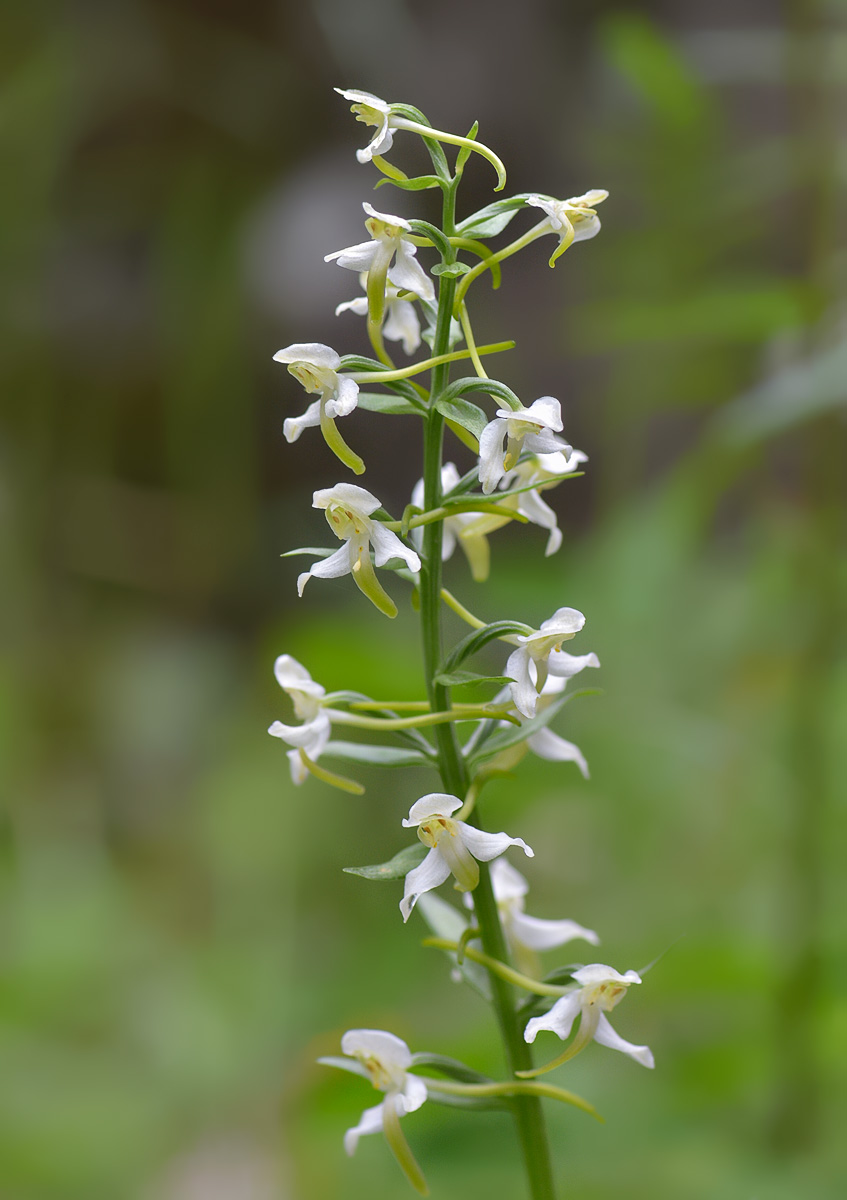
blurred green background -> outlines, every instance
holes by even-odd
[[[321,256],[364,237],[360,203],[425,216],[432,196],[370,191],[376,174],[354,160],[365,134],[331,86],[358,87],[421,107],[435,125],[462,132],[478,117],[482,136],[508,163],[510,189],[566,196],[606,186],[602,236],[546,269],[547,242],[507,264],[500,293],[480,284],[472,296],[479,341],[518,338],[496,369],[528,401],[546,392],[562,398],[567,437],[591,457],[587,474],[555,494],[566,546],[548,561],[539,529],[497,533],[491,586],[473,585],[457,559],[448,584],[484,616],[542,620],[563,603],[589,616],[575,651],[600,654],[603,695],[569,705],[558,727],[587,752],[593,779],[533,758],[487,793],[486,820],[544,848],[530,868],[533,914],[572,917],[602,932],[601,958],[624,970],[668,952],[617,1013],[616,1028],[655,1051],[655,1073],[593,1046],[559,1076],[607,1116],[604,1128],[574,1111],[550,1111],[563,1196],[775,1200],[845,1195],[845,898],[845,330],[847,14],[838,0],[609,3],[287,0],[12,0],[0,9],[0,250],[3,320],[0,539],[5,607],[0,702],[4,810],[0,835],[0,1197],[9,1200],[291,1200],[411,1194],[378,1137],[347,1161],[340,1138],[376,1096],[360,1081],[313,1065],[348,1026],[378,1026],[497,1074],[502,1070],[483,1007],[450,982],[444,961],[419,947],[422,922],[399,923],[399,888],[341,874],[342,866],[381,860],[404,844],[398,820],[435,779],[362,770],[365,798],[290,783],[283,750],[264,730],[289,710],[270,673],[275,654],[294,653],[325,686],[415,697],[421,689],[414,622],[406,604],[391,626],[345,581],[316,583],[298,604],[288,547],[323,539],[309,494],[343,476],[312,430],[290,449],[281,428],[305,397],[270,355],[293,340],[364,349],[362,322],[332,312],[357,286]],[[404,1127],[438,1197],[523,1195],[505,1117],[455,1115],[429,1104]],[[359,412],[343,432],[371,464],[366,484],[398,510],[418,475],[416,430]],[[464,212],[491,200],[491,171],[479,160],[468,169]],[[408,168],[418,151],[400,135],[392,159]]]

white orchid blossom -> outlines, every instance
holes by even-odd
[[[513,701],[518,711],[526,717],[536,716],[538,697],[547,680],[548,674],[567,679],[587,667],[600,667],[596,654],[573,656],[561,650],[562,642],[570,639],[584,627],[585,616],[576,609],[562,607],[531,634],[510,636],[508,640],[518,644],[519,648],[510,655],[504,673],[513,680],[511,687]]]
[[[507,474],[514,469],[523,450],[537,454],[561,452],[569,456],[571,448],[565,440],[555,435],[563,429],[560,402],[550,395],[538,399],[527,409],[516,411],[509,409],[498,409],[494,418],[482,431],[479,442],[479,476],[483,493],[490,494]],[[504,452],[504,437],[507,446]]]
[[[303,784],[309,773],[302,759],[301,750],[312,762],[316,762],[329,740],[331,729],[330,717],[320,702],[326,694],[323,686],[313,681],[308,671],[291,655],[279,655],[275,661],[274,674],[279,684],[292,700],[296,716],[304,723],[298,726],[291,726],[275,720],[267,731],[270,735],[279,738],[292,748],[288,753],[292,781],[296,784]]]
[[[491,865],[491,882],[501,921],[509,948],[519,970],[533,977],[538,975],[537,952],[554,948],[580,938],[596,946],[600,939],[596,932],[568,919],[548,920],[532,917],[524,912],[525,898],[530,888],[526,880],[505,858],[499,858]],[[464,900],[469,909],[473,907],[472,896],[466,895]]]
[[[594,207],[605,200],[609,193],[601,189],[593,189],[580,196],[560,201],[552,198],[534,194],[528,197],[526,201],[528,205],[542,209],[546,215],[548,228],[539,230],[540,235],[547,232],[558,234],[559,244],[549,261],[550,267],[554,266],[556,261],[572,243],[593,238],[600,230],[601,224]]]
[[[346,1152],[352,1156],[362,1135],[384,1131],[387,1106],[392,1106],[398,1117],[416,1111],[427,1100],[427,1088],[424,1079],[409,1072],[413,1057],[408,1046],[402,1039],[388,1032],[378,1030],[359,1029],[347,1031],[342,1037],[341,1046],[343,1053],[356,1061],[357,1066],[348,1068],[370,1080],[374,1087],[387,1095],[381,1104],[364,1111],[359,1124],[345,1133],[344,1144]]]
[[[400,298],[400,289],[388,283],[385,294],[386,317],[382,330],[384,337],[390,340],[402,342],[404,351],[408,355],[413,355],[420,345],[421,339],[420,323],[413,302]],[[337,316],[348,310],[360,316],[368,316],[368,301],[366,296],[361,296],[337,305],[335,312]],[[360,274],[360,284],[364,289],[367,285],[367,272]]]
[[[443,519],[442,560],[450,559],[458,543],[466,555],[474,580],[481,581],[488,577],[490,553],[485,531],[477,532],[478,513],[459,513]],[[459,483],[460,475],[454,463],[444,463],[441,473],[442,492],[447,493]],[[424,505],[424,482],[421,478],[414,486],[411,501],[412,505],[422,509]],[[411,533],[416,546],[420,551],[423,541],[423,529],[417,526]]]
[[[500,855],[510,846],[519,846],[528,857],[534,857],[534,852],[521,838],[512,838],[504,833],[487,833],[460,820],[453,820],[450,815],[462,807],[462,801],[451,794],[432,793],[422,797],[412,805],[408,818],[401,821],[405,828],[418,828],[418,838],[431,849],[423,862],[406,875],[404,893],[400,908],[406,922],[419,896],[441,885],[453,874],[459,891],[472,891],[479,882],[478,860],[488,862]]]
[[[391,105],[370,93],[361,90],[334,88],[336,92],[349,101],[357,120],[367,125],[376,127],[376,131],[367,146],[357,151],[356,156],[359,162],[363,164],[371,161],[374,156],[384,156],[393,146],[393,132],[397,119],[393,114]]]
[[[568,1039],[576,1017],[580,1016],[580,1026],[572,1045],[552,1065],[557,1065],[573,1057],[592,1039],[604,1046],[621,1051],[649,1069],[654,1067],[654,1059],[649,1047],[631,1044],[616,1033],[605,1015],[617,1005],[631,985],[643,982],[638,973],[631,969],[622,975],[612,968],[601,964],[592,964],[575,971],[572,978],[578,986],[558,1000],[546,1014],[530,1019],[524,1033],[526,1042],[534,1042],[538,1031],[547,1030],[554,1032],[563,1040]]]
[[[350,376],[339,375],[337,371],[341,361],[339,355],[330,347],[320,343],[290,344],[273,355],[273,360],[288,365],[289,372],[298,380],[308,393],[319,395],[320,399],[312,403],[301,417],[285,419],[284,436],[289,443],[295,442],[305,428],[322,425],[322,417],[332,419],[350,414],[357,406],[359,389],[358,385]]]
[[[371,519],[372,514],[381,507],[380,501],[367,490],[352,484],[340,483],[333,488],[316,490],[313,495],[313,507],[324,510],[331,529],[344,545],[330,556],[313,564],[308,571],[300,574],[297,585],[301,597],[308,580],[314,576],[326,579],[340,577],[351,572],[358,587],[382,612],[392,617],[397,615],[396,607],[376,579],[370,555],[373,548],[375,566],[384,567],[391,559],[401,559],[413,572],[419,572],[421,565],[418,554],[406,546],[399,537],[380,522]]]
[[[371,241],[354,245],[325,256],[325,262],[337,261],[339,266],[356,271],[387,275],[389,281],[399,289],[412,292],[431,304],[436,299],[433,283],[416,259],[417,247],[404,236],[411,232],[411,226],[403,217],[377,212],[369,202],[363,202],[363,207],[368,216],[366,227],[371,234]]]

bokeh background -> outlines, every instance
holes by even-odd
[[[559,728],[587,752],[593,778],[535,759],[488,791],[487,820],[545,848],[531,866],[534,914],[573,917],[601,931],[604,959],[625,970],[664,956],[617,1013],[617,1029],[655,1049],[655,1073],[592,1046],[560,1076],[605,1113],[604,1128],[571,1110],[550,1112],[563,1195],[640,1200],[832,1200],[845,1194],[845,716],[845,237],[847,14],[838,0],[523,1],[315,0],[12,0],[0,10],[0,249],[3,309],[0,540],[5,608],[0,694],[4,810],[0,832],[0,1197],[9,1200],[283,1200],[408,1194],[381,1139],[367,1139],[349,1163],[341,1134],[375,1098],[362,1082],[313,1065],[348,1026],[376,1026],[500,1073],[486,1013],[398,918],[399,887],[342,875],[341,867],[388,858],[402,843],[398,820],[434,779],[363,770],[364,798],[290,783],[283,748],[264,729],[289,711],[270,671],[276,653],[294,653],[324,685],[413,698],[421,688],[413,614],[388,624],[344,581],[314,584],[298,603],[290,546],[323,540],[310,492],[343,476],[312,430],[292,450],[281,427],[306,397],[270,355],[289,341],[321,340],[347,351],[365,348],[361,322],[332,312],[357,286],[321,256],[364,237],[360,203],[426,216],[432,196],[370,191],[377,175],[353,156],[365,136],[332,86],[359,87],[422,107],[435,125],[462,132],[474,121],[510,168],[509,188],[566,196],[606,186],[602,235],[546,269],[547,242],[506,265],[501,291],[475,288],[478,339],[518,339],[496,369],[524,397],[559,395],[570,440],[590,455],[588,473],[555,494],[566,546],[546,561],[539,529],[498,533],[490,586],[472,585],[462,562],[450,563],[451,586],[484,615],[542,620],[563,603],[589,615],[577,649],[600,654],[602,694],[569,705]],[[406,1127],[436,1196],[474,1198],[523,1194],[505,1117],[462,1116],[427,1105]],[[416,429],[358,412],[343,432],[371,463],[366,483],[396,510],[418,476]],[[469,166],[464,211],[493,199],[487,163]],[[416,163],[413,139],[397,137],[395,162]]]

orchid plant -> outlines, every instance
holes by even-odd
[[[527,751],[589,771],[580,749],[550,728],[568,699],[567,680],[600,663],[592,651],[571,655],[561,647],[583,631],[585,615],[563,605],[537,628],[516,619],[481,620],[443,584],[443,564],[458,543],[477,583],[488,577],[491,534],[514,521],[547,530],[546,555],[555,553],[563,543],[555,513],[540,494],[579,475],[587,456],[566,441],[559,399],[547,395],[526,404],[510,387],[490,375],[483,361],[513,344],[476,345],[466,301],[471,285],[487,272],[498,285],[503,261],[549,233],[558,237],[550,267],[574,244],[600,232],[596,207],[608,194],[598,189],[564,201],[532,192],[502,198],[459,220],[456,197],[471,154],[481,155],[497,172],[496,192],[505,188],[506,171],[497,155],[477,140],[476,124],[465,137],[434,129],[421,111],[356,90],[338,90],[374,134],[356,156],[382,173],[377,183],[410,193],[429,188],[441,192],[441,225],[363,205],[369,241],[326,254],[326,261],[357,273],[365,294],[336,310],[364,316],[373,356],[342,355],[320,342],[293,343],[273,355],[315,399],[304,412],[287,416],[283,432],[290,443],[315,427],[345,468],[361,477],[367,466],[335,424],[343,417],[354,441],[356,407],[422,421],[423,471],[400,517],[391,516],[374,493],[347,480],[315,490],[314,501],[341,546],[288,551],[316,559],[296,581],[300,596],[309,580],[351,576],[359,591],[388,619],[398,616],[397,602],[376,576],[391,573],[419,615],[426,698],[371,698],[353,690],[329,693],[291,655],[280,654],[273,669],[299,723],[274,722],[268,732],[287,745],[292,781],[299,786],[311,776],[342,790],[361,794],[361,784],[328,768],[325,761],[434,769],[442,790],[407,799],[409,813],[397,826],[417,834],[388,863],[348,869],[366,878],[404,881],[399,907],[405,923],[417,909],[431,930],[423,944],[445,952],[457,976],[475,987],[491,1007],[508,1069],[499,1081],[438,1053],[416,1053],[388,1030],[351,1029],[342,1038],[343,1057],[320,1060],[363,1077],[384,1095],[343,1138],[351,1155],[362,1135],[382,1132],[412,1187],[427,1195],[427,1184],[400,1125],[427,1101],[468,1109],[500,1107],[513,1117],[532,1199],[552,1200],[556,1193],[541,1101],[547,1097],[596,1115],[587,1100],[538,1078],[574,1057],[593,1040],[652,1068],[652,1053],[619,1037],[605,1016],[642,977],[599,964],[567,964],[542,978],[539,955],[577,938],[596,946],[599,935],[570,919],[544,920],[524,912],[529,883],[502,855],[515,847],[531,860],[535,853],[520,836],[485,831],[480,797],[487,780],[514,768]],[[431,159],[432,173],[410,177],[387,158],[399,133],[419,137]],[[534,1067],[529,1046],[545,1030],[566,1041],[566,1049],[544,1067]],[[464,474],[442,454],[447,433],[478,456],[476,465]],[[493,676],[471,668],[475,655],[494,642],[504,647],[501,673]],[[441,618],[448,607],[471,628],[464,638],[446,647]],[[514,219],[544,217],[500,250],[489,246]],[[432,354],[398,367],[385,348],[386,337],[413,357],[426,339]],[[338,726],[378,734],[375,742],[333,740]],[[457,701],[452,693],[468,685],[490,692],[487,701]],[[465,903],[450,904],[435,892],[452,878]],[[451,166],[445,147],[458,147]]]

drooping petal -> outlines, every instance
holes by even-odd
[[[587,668],[599,668],[600,664],[597,655],[593,652],[583,655],[572,655],[562,650],[551,652],[547,661],[548,673],[559,678],[570,678]]]
[[[421,562],[417,553],[412,549],[406,546],[396,534],[386,528],[378,522],[374,522],[371,534],[371,542],[374,553],[374,561],[377,566],[383,566],[393,558],[399,558],[406,562],[412,571],[417,572],[421,570]]]
[[[435,299],[435,291],[431,280],[415,257],[417,247],[404,240],[399,240],[396,251],[394,264],[389,270],[388,275],[390,282],[402,290],[413,292],[431,304]]]
[[[505,674],[513,680],[510,686],[513,702],[518,711],[528,718],[536,716],[538,694],[530,672],[531,660],[529,650],[525,646],[521,646],[508,657]]]
[[[291,749],[287,754],[292,782],[298,786],[305,782],[309,775],[309,772],[304,764],[300,754],[299,749]]]
[[[482,430],[479,441],[479,477],[483,493],[490,494],[496,487],[504,473],[504,460],[503,439],[506,432],[506,425],[501,419],[495,419]]]
[[[599,1044],[622,1052],[628,1055],[645,1067],[653,1068],[655,1064],[653,1055],[649,1047],[636,1045],[625,1040],[616,1033],[605,1015],[600,1013],[594,1038]]]
[[[406,922],[419,896],[439,886],[449,878],[451,872],[449,866],[438,850],[433,847],[420,865],[408,873],[405,878],[404,895],[399,907]]]
[[[511,846],[517,846],[524,850],[525,854],[529,857],[534,857],[534,852],[521,838],[513,838],[503,832],[497,833],[491,833],[481,830],[462,821],[455,821],[461,832],[462,839],[476,860],[488,862],[500,855]]]
[[[527,744],[534,753],[545,760],[560,762],[575,762],[584,778],[589,779],[589,770],[587,762],[580,749],[573,743],[569,742],[545,727],[530,736],[527,740]]]
[[[402,342],[404,351],[407,355],[413,355],[420,345],[420,323],[414,306],[410,301],[395,299],[388,299],[388,314],[383,329],[383,334],[387,339]]]
[[[526,413],[516,414],[511,411],[504,414],[513,418],[518,414],[522,420],[532,420],[547,428],[556,432],[561,432],[563,428],[560,400],[551,396],[542,396],[532,403]]]
[[[366,296],[361,296],[349,301],[340,303],[335,310],[335,315],[339,315],[346,311],[351,311],[359,316],[367,315],[368,309],[368,302]]]
[[[572,448],[565,440],[549,430],[539,428],[538,432],[528,433],[523,442],[523,449],[534,454],[543,454],[557,452],[568,454]]]
[[[325,410],[328,417],[333,418],[347,415],[357,407],[359,390],[359,384],[350,377],[342,375],[338,377],[338,384],[335,393],[326,401]]]
[[[427,1087],[424,1079],[413,1074],[407,1074],[405,1084],[398,1099],[402,1104],[405,1113],[410,1113],[421,1107],[428,1097]]]
[[[495,898],[498,903],[519,900],[526,896],[529,890],[528,882],[523,876],[507,859],[499,858],[493,864],[491,870],[491,877]]]
[[[325,712],[321,712],[314,720],[298,726],[287,725],[279,721],[274,721],[267,731],[270,735],[279,738],[294,747],[302,747],[308,754],[310,758],[316,758],[323,749],[329,739],[331,728],[331,722],[329,717]]]
[[[402,819],[402,825],[406,828],[412,828],[434,816],[450,815],[462,807],[462,801],[455,795],[437,792],[427,794],[418,799],[411,807],[408,819]]]
[[[586,928],[571,920],[548,920],[532,917],[520,911],[513,911],[511,917],[513,937],[531,949],[541,951],[560,946],[571,940],[582,939],[596,946],[599,942],[599,938],[595,931]]]
[[[351,1156],[355,1153],[360,1137],[366,1135],[383,1131],[383,1102],[378,1105],[365,1110],[362,1114],[358,1125],[346,1131],[344,1138],[344,1147],[347,1154]]]
[[[304,429],[319,426],[321,422],[321,400],[316,400],[308,406],[306,410],[301,416],[285,419],[283,427],[284,436],[287,442],[292,443],[297,441]]]
[[[545,503],[537,491],[530,491],[519,495],[518,512],[534,524],[551,531],[544,556],[549,556],[561,547],[562,535],[558,527],[556,512]]]
[[[556,1002],[546,1014],[533,1018],[528,1022],[524,1034],[525,1042],[534,1042],[537,1033],[544,1030],[555,1032],[563,1041],[570,1035],[573,1023],[580,1011],[579,993],[575,992],[566,995]]]
[[[344,268],[359,272],[372,270],[375,259],[383,252],[379,241],[372,239],[324,256],[324,262],[336,261],[338,265]]]
[[[350,542],[345,542],[337,551],[327,558],[314,563],[308,571],[300,574],[297,582],[298,594],[302,597],[307,581],[314,576],[321,578],[337,578],[352,572],[355,560],[355,552]]]

